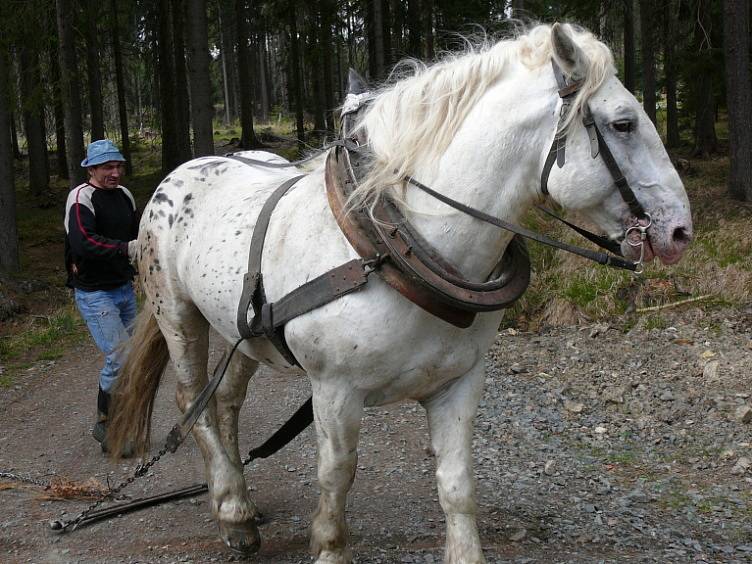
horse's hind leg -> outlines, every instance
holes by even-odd
[[[217,413],[220,437],[230,459],[240,467],[241,463],[241,457],[238,445],[238,426],[239,412],[246,396],[248,383],[258,368],[258,362],[236,351],[230,362],[226,373],[217,389],[215,395],[217,402]],[[228,342],[225,354],[229,355],[233,348]],[[221,362],[226,358],[223,356]]]
[[[359,397],[340,381],[328,380],[325,384],[312,379],[313,402],[318,443],[318,475],[320,490],[319,504],[311,525],[311,552],[317,559],[315,564],[343,564],[351,562],[351,554],[347,546],[347,526],[345,520],[346,497],[354,479],[357,462],[357,445],[363,412],[363,398]]]
[[[451,564],[473,564],[485,562],[480,543],[476,522],[475,484],[472,460],[472,428],[485,377],[483,362],[479,362],[470,372],[436,395],[423,403],[427,413],[432,445],[436,455],[436,473],[440,504],[445,514],[447,528],[446,537],[445,562]]]
[[[227,372],[218,387],[215,395],[217,403],[217,417],[220,439],[228,456],[241,474],[243,473],[241,458],[238,445],[238,421],[240,409],[246,397],[248,382],[258,368],[258,362],[236,351],[229,364]],[[255,518],[260,516],[254,504],[249,500]],[[233,346],[228,344],[226,348],[226,354],[230,354]]]
[[[254,519],[255,509],[248,498],[243,475],[228,453],[221,439],[217,420],[216,403],[212,400],[194,425],[192,432],[204,458],[212,511],[218,523],[222,539],[231,549],[246,554],[254,552],[259,548],[260,539]],[[177,377],[177,390],[176,394],[178,406],[183,412],[189,408],[207,382],[207,368],[209,324],[193,305],[175,300],[175,304],[163,304],[157,319],[168,346]]]

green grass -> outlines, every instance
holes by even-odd
[[[672,266],[663,266],[656,260],[646,266],[645,273],[639,277],[598,265],[531,243],[529,247],[535,275],[527,292],[506,317],[505,325],[538,326],[548,324],[567,325],[584,321],[607,320],[611,323],[623,323],[627,331],[641,314],[627,314],[636,309],[667,304],[692,297],[710,296],[689,306],[710,310],[747,303],[752,289],[752,205],[731,200],[727,195],[726,184],[729,164],[727,156],[700,161],[688,155],[680,155],[690,159],[690,170],[682,176],[689,198],[693,216],[694,239],[681,262]],[[525,226],[571,243],[583,244],[565,229],[537,215],[526,219]],[[664,324],[659,318],[651,316],[646,325],[653,328],[662,328]]]
[[[634,451],[629,450],[625,450],[625,451],[610,453],[607,456],[608,463],[614,464],[618,464],[623,466],[630,465],[637,463],[639,459],[637,455]]]
[[[664,318],[659,314],[654,314],[646,317],[644,324],[644,329],[649,331],[650,330],[662,330],[669,326],[668,325]]]
[[[84,323],[71,304],[60,308],[48,316],[37,316],[30,319],[23,330],[17,333],[0,337],[0,360],[6,367],[8,374],[4,375],[5,386],[9,385],[13,375],[18,372],[32,366],[34,362],[46,360],[54,360],[62,357],[69,346],[80,341],[87,336],[87,332]]]

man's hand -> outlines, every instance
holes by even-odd
[[[128,258],[130,263],[135,266],[137,262],[138,256],[138,244],[137,240],[130,240],[127,245],[127,250]]]

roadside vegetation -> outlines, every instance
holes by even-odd
[[[506,318],[505,324],[529,326],[533,329],[542,325],[563,325],[586,322],[608,322],[628,329],[639,322],[651,328],[660,328],[662,323],[661,312],[668,308],[692,306],[706,308],[740,305],[749,301],[752,291],[752,205],[732,200],[727,195],[728,158],[724,156],[705,160],[691,159],[682,151],[671,154],[674,163],[679,163],[680,173],[690,200],[694,226],[694,239],[682,260],[674,266],[663,266],[657,259],[648,264],[640,277],[628,272],[595,265],[581,258],[534,244],[528,244],[535,273],[530,288]],[[528,226],[578,244],[584,244],[581,238],[541,214],[533,212],[528,219]]]

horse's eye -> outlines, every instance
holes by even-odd
[[[628,120],[620,120],[612,123],[611,125],[616,132],[624,133],[628,133],[634,130],[634,125],[632,121]]]

